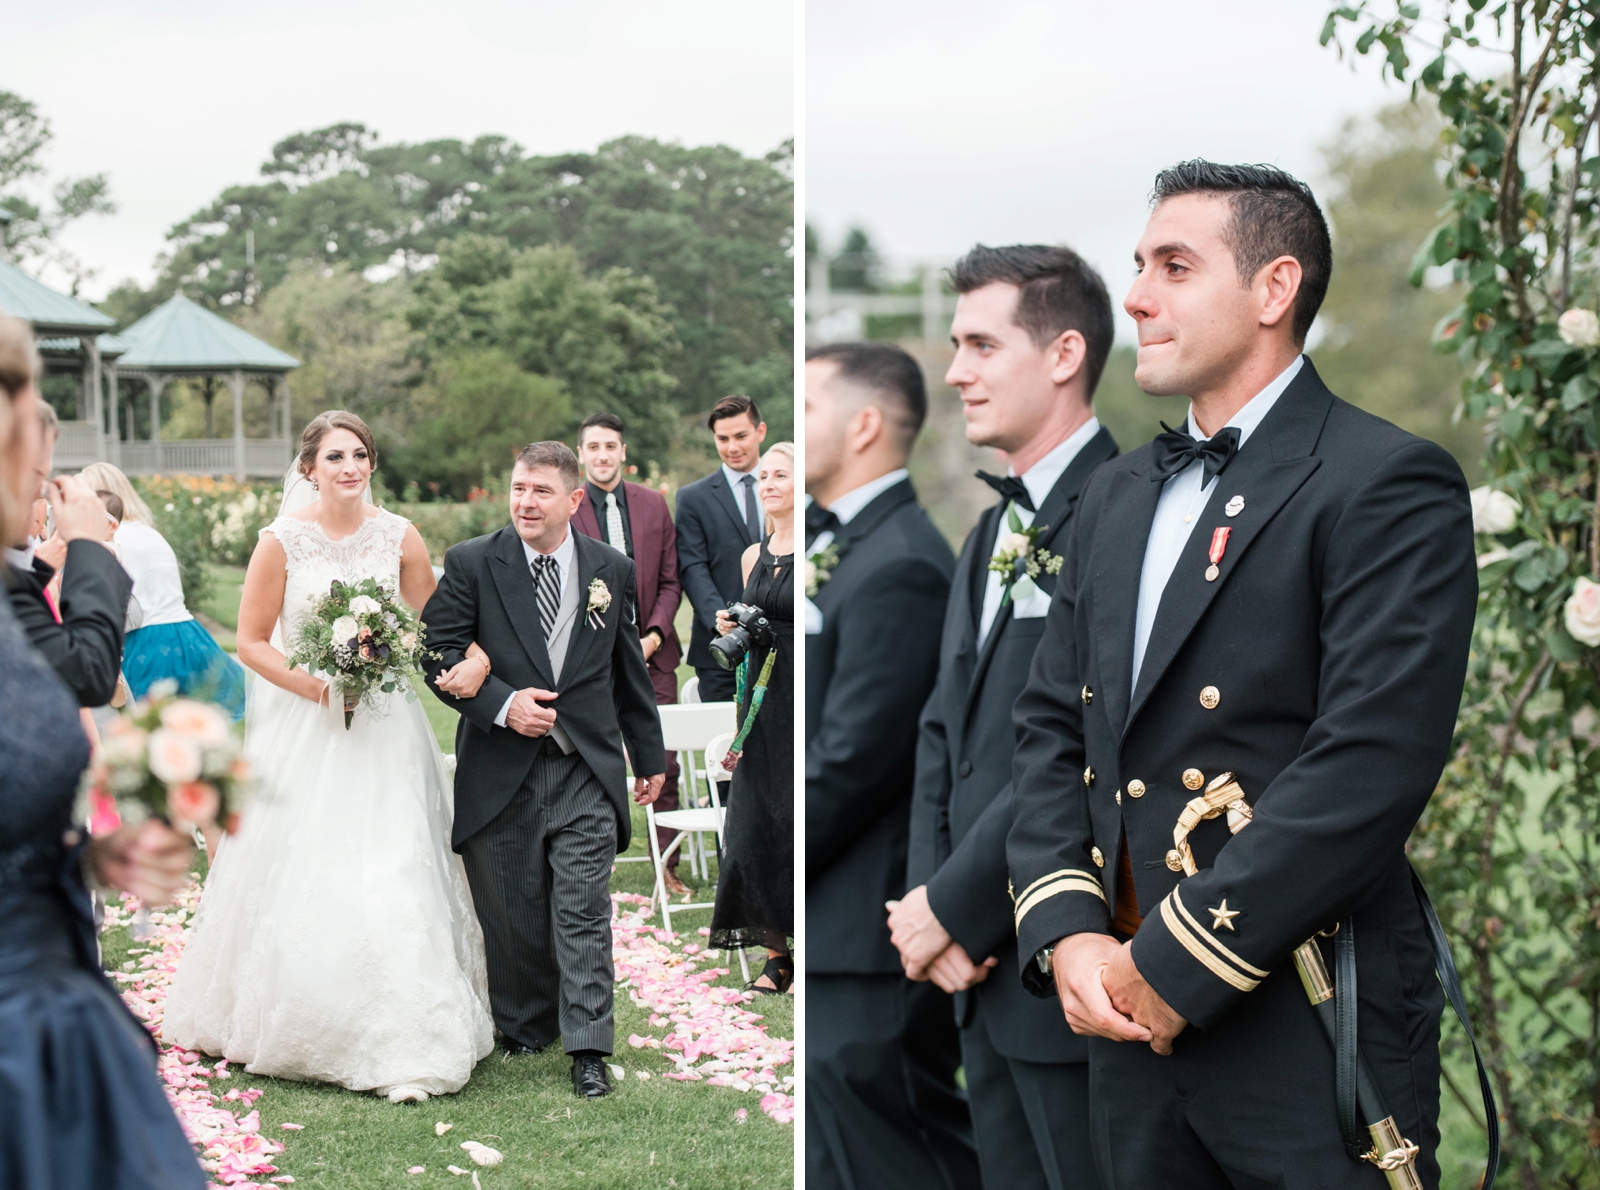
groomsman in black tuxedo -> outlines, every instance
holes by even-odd
[[[905,467],[928,405],[917,362],[897,347],[848,343],[813,350],[807,356],[805,406],[807,509],[806,693],[807,1073],[806,1185],[812,1190],[859,1187],[955,1190],[979,1184],[967,1104],[954,1079],[960,1058],[949,997],[931,985],[906,981],[884,918],[884,903],[903,894],[917,716],[936,678],[939,634],[955,559],[917,500]]]
[[[736,675],[717,664],[708,647],[716,637],[716,613],[738,599],[744,588],[741,564],[743,552],[763,537],[764,514],[756,495],[756,473],[767,428],[755,403],[748,396],[730,395],[716,402],[707,419],[722,463],[718,471],[680,488],[676,498],[676,526],[679,575],[683,591],[693,605],[694,617],[687,660],[697,673],[701,702],[734,700],[736,689]]]
[[[1092,397],[1113,342],[1113,314],[1104,281],[1068,247],[974,247],[951,271],[959,297],[951,332],[957,351],[945,380],[960,391],[969,441],[1004,451],[1011,466],[1004,478],[979,472],[1002,498],[981,517],[961,553],[943,628],[938,683],[922,714],[906,894],[888,920],[908,976],[955,992],[962,1055],[984,1183],[1009,1190],[1097,1189],[1089,1138],[1087,1045],[1072,1032],[1056,1005],[1030,997],[1019,983],[1004,843],[1011,824],[1010,764],[1016,744],[1012,708],[1025,683],[1056,582],[1050,566],[1064,548],[1076,502],[1093,470],[1119,452],[1093,412]],[[991,561],[1014,554],[1018,531],[1035,534],[1028,551],[1004,574]]]
[[[1148,393],[1189,398],[1181,427],[1100,468],[1078,500],[1045,633],[1017,708],[1013,825],[1008,843],[1022,979],[1035,994],[1055,998],[1089,1046],[1093,1141],[1102,1179],[1121,1190],[1384,1187],[1384,1173],[1348,1155],[1336,1106],[1340,1073],[1290,957],[1295,948],[1325,932],[1330,956],[1354,949],[1336,996],[1356,1001],[1354,1051],[1364,1054],[1426,1186],[1437,1186],[1440,984],[1404,848],[1448,757],[1478,595],[1469,498],[1461,470],[1444,451],[1334,397],[1301,350],[1331,275],[1330,234],[1309,188],[1275,168],[1189,161],[1162,172],[1135,259],[1140,271],[1123,305],[1139,325],[1138,383]],[[1173,831],[1186,804],[1213,791],[1220,801],[1183,841]]]

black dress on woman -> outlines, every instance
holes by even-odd
[[[741,727],[750,711],[753,691],[769,649],[777,652],[764,698],[732,776],[710,945],[717,948],[764,945],[780,950],[793,932],[793,732],[794,721],[793,554],[773,556],[766,538],[740,600],[762,608],[771,624],[772,638],[768,648],[752,648],[748,661],[744,694],[738,713]]]
[[[82,843],[67,843],[78,780],[90,757],[75,698],[25,638],[5,599],[0,598],[0,1190],[199,1190],[206,1180],[157,1076],[155,1044],[100,969],[90,899],[81,874]]]

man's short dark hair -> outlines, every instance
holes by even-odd
[[[579,463],[576,455],[565,443],[557,441],[542,441],[529,444],[521,448],[516,455],[515,463],[529,469],[548,467],[557,470],[565,488],[570,492],[576,489],[581,481]]]
[[[739,394],[733,394],[724,397],[717,401],[710,412],[707,421],[708,428],[714,430],[715,424],[720,420],[748,414],[752,426],[759,426],[761,422],[761,415],[755,402],[747,396]]]
[[[894,434],[908,453],[926,418],[928,403],[922,370],[913,357],[901,348],[889,344],[857,342],[830,344],[807,349],[806,362],[822,360],[836,363],[838,377],[888,398],[884,412]]]
[[[579,427],[578,440],[581,446],[585,431],[591,428],[600,428],[614,432],[621,439],[625,440],[625,427],[619,416],[613,413],[603,411],[592,414],[583,420]]]
[[[1223,232],[1243,286],[1249,287],[1262,267],[1282,256],[1293,256],[1302,266],[1302,279],[1295,303],[1292,328],[1296,342],[1302,346],[1327,291],[1332,269],[1331,239],[1328,226],[1310,187],[1279,168],[1269,165],[1222,165],[1195,158],[1165,169],[1157,175],[1151,199],[1153,205],[1183,194],[1212,194],[1228,198],[1233,214]]]
[[[952,285],[959,294],[966,294],[990,284],[1005,283],[1017,286],[1020,291],[1014,316],[1015,324],[1025,330],[1036,347],[1042,348],[1068,330],[1078,330],[1086,344],[1085,374],[1091,399],[1102,374],[1114,340],[1113,311],[1106,286],[1099,273],[1074,251],[1064,246],[1020,245],[993,248],[978,244],[958,261],[950,271]]]

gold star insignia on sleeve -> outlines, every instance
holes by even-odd
[[[1225,927],[1231,931],[1235,931],[1232,919],[1238,916],[1240,911],[1229,909],[1225,897],[1218,908],[1208,908],[1208,912],[1214,917],[1212,928],[1215,931]]]

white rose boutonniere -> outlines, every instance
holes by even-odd
[[[1008,533],[1001,534],[987,568],[1000,574],[1003,588],[1002,609],[1010,602],[1031,598],[1037,591],[1036,580],[1041,573],[1057,575],[1061,568],[1064,558],[1037,547],[1037,541],[1047,527],[1038,525],[1024,527],[1014,507],[1008,507],[1007,512]]]
[[[1591,648],[1600,646],[1600,585],[1586,578],[1580,577],[1576,580],[1573,592],[1566,602],[1564,608],[1564,624],[1567,631],[1574,639]]]
[[[589,585],[586,612],[591,627],[598,630],[603,626],[603,617],[611,605],[612,597],[607,586],[600,578],[596,576]]]
[[[838,550],[831,542],[827,547],[808,556],[805,565],[805,591],[808,599],[815,598],[822,586],[826,584],[840,561],[840,555]]]

